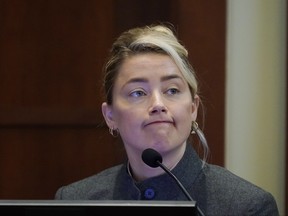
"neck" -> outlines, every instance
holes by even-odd
[[[139,155],[136,159],[133,157],[129,157],[128,156],[129,160],[127,164],[127,169],[132,178],[137,182],[142,181],[146,179],[161,175],[162,174],[166,172],[160,167],[154,168],[147,165],[141,160],[139,160],[140,156]],[[162,155],[163,159],[162,163],[169,169],[171,170],[176,167],[176,166],[183,156],[185,149],[186,145],[183,145],[179,147],[179,148],[169,152]]]

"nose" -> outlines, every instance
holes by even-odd
[[[151,99],[151,103],[150,114],[160,113],[163,112],[167,112],[167,107],[165,105],[161,94],[157,93],[156,95],[156,93],[152,95]]]

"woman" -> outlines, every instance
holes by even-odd
[[[164,25],[152,25],[131,29],[121,34],[112,47],[110,60],[106,63],[104,84],[106,95],[106,101],[102,105],[102,112],[110,132],[114,136],[121,136],[127,155],[128,160],[123,164],[107,169],[95,175],[63,187],[58,190],[55,199],[135,200],[186,200],[190,197],[196,202],[202,215],[279,215],[275,200],[271,194],[245,180],[218,166],[207,163],[208,145],[196,121],[199,106],[201,102],[198,92],[195,74],[188,60],[188,53],[184,46],[179,42],[171,28]],[[192,134],[197,134],[203,146],[204,157],[201,159],[194,149],[189,138]],[[184,193],[171,177],[164,170],[165,166],[175,175],[184,187]],[[146,155],[146,149],[153,149],[152,153]]]

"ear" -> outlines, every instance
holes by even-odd
[[[114,127],[115,129],[115,123],[113,117],[113,112],[112,107],[105,102],[103,102],[102,105],[102,114],[105,120],[108,127],[113,129]]]
[[[196,94],[192,102],[192,114],[191,112],[192,116],[192,120],[195,121],[197,117],[199,104],[200,102],[200,97],[197,95]]]

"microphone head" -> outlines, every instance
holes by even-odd
[[[151,167],[155,168],[159,166],[159,163],[162,163],[162,155],[161,157],[160,153],[153,149],[149,148],[147,149],[145,149],[142,153],[142,159],[145,164]]]

